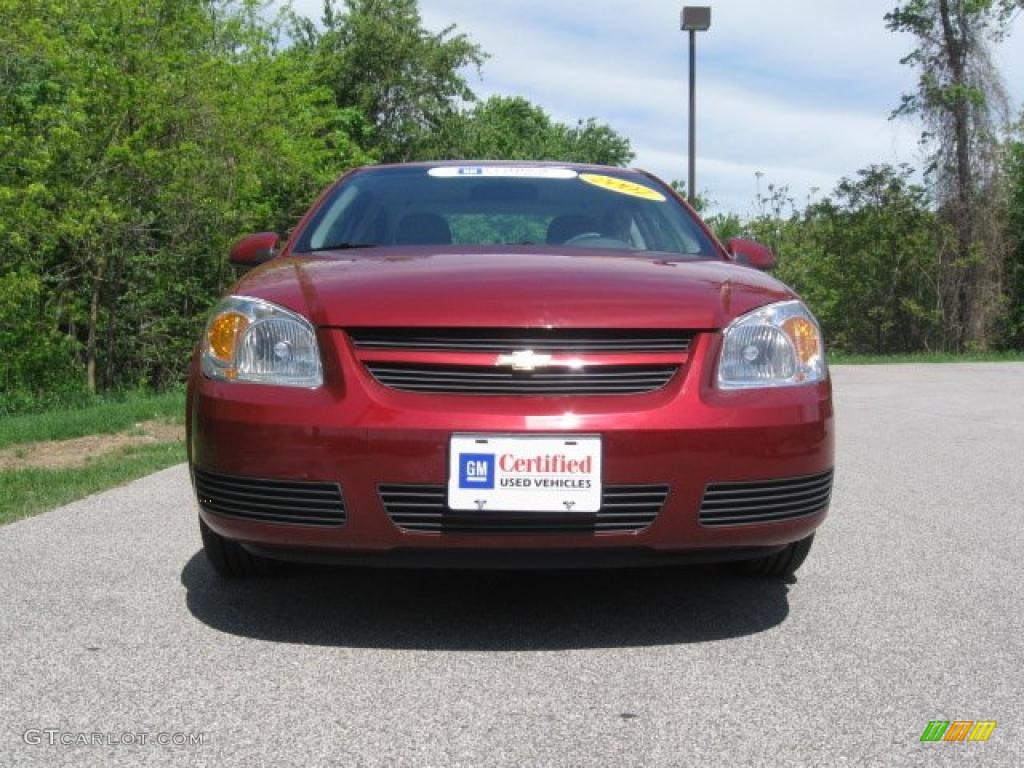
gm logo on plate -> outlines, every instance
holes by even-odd
[[[495,485],[494,473],[495,467],[495,454],[468,454],[464,453],[459,455],[459,488],[493,489]]]

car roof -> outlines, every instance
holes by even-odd
[[[580,172],[611,172],[650,176],[647,172],[640,169],[596,164],[557,161],[501,160],[447,160],[376,164],[363,166],[357,170],[408,168],[460,167],[466,166],[477,167],[539,167],[566,168]]]

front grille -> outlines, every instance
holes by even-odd
[[[707,526],[726,526],[784,521],[817,513],[828,506],[832,485],[833,471],[810,476],[763,481],[715,483],[706,487],[699,515],[700,522]]]
[[[398,328],[353,328],[347,332],[358,350],[398,350],[455,352],[505,353],[520,350],[550,353],[562,352],[579,354],[594,353],[685,352],[693,339],[690,332],[675,330],[520,329],[480,328],[403,329]]]
[[[300,524],[324,526],[340,526],[346,522],[346,513],[340,487],[335,483],[264,479],[220,474],[194,468],[195,489],[199,503],[205,509],[221,515],[263,522]]]
[[[633,532],[645,529],[655,521],[663,506],[669,489],[668,485],[626,485],[608,486],[603,489],[601,509],[595,513],[483,512],[452,511],[447,508],[447,489],[444,485],[387,484],[379,487],[380,498],[389,517],[396,526],[407,532],[458,533],[570,533]]]
[[[579,395],[638,394],[652,392],[665,386],[678,369],[679,365],[631,365],[597,366],[575,370],[569,369],[547,369],[529,372],[505,370],[491,366],[434,365],[398,363],[367,362],[366,367],[376,380],[385,386],[401,391],[483,395]]]

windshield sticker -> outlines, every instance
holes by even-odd
[[[594,174],[580,174],[579,178],[586,183],[622,194],[659,202],[666,202],[666,197],[656,190],[640,184],[609,176]]]
[[[431,168],[428,172],[430,176],[438,178],[474,178],[485,177],[547,179],[576,179],[579,173],[569,168],[548,167],[529,167],[467,166],[443,166]]]

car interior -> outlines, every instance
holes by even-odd
[[[381,171],[362,174],[339,187],[316,215],[294,249],[296,253],[376,246],[412,246],[491,245],[567,247],[676,254],[692,257],[712,257],[716,254],[709,240],[682,207],[669,200],[651,201],[584,184],[575,180],[480,178],[461,179],[434,179],[421,170],[418,175]]]

